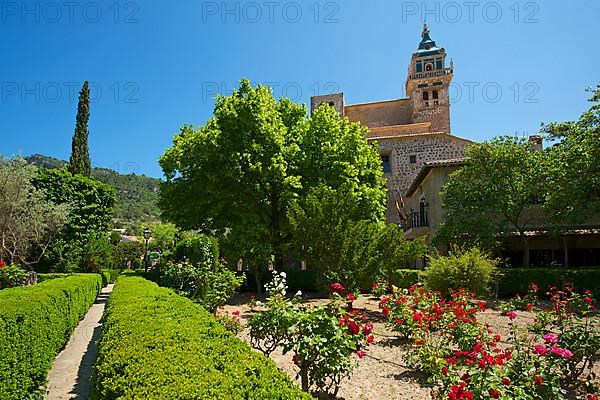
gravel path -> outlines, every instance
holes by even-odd
[[[93,366],[97,353],[97,341],[99,337],[101,327],[100,320],[103,314],[106,302],[115,285],[111,284],[104,288],[84,318],[75,329],[68,343],[55,359],[53,366],[49,374],[46,395],[46,400],[54,400],[75,399],[84,400],[88,398]]]

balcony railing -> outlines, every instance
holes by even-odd
[[[408,220],[406,221],[405,228],[407,230],[415,228],[424,227],[428,227],[429,225],[428,216],[427,211],[419,212],[414,211],[409,213]]]
[[[419,72],[409,75],[409,79],[417,79],[434,77],[448,75],[453,73],[453,69],[451,68],[445,68],[445,69],[429,71],[421,72]]]

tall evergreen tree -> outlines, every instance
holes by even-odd
[[[89,155],[88,140],[89,131],[88,124],[90,113],[90,91],[88,81],[85,81],[79,94],[78,109],[76,120],[76,125],[72,143],[72,151],[69,163],[69,169],[71,173],[87,176],[91,176],[91,160]]]

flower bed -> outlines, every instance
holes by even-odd
[[[18,400],[35,398],[41,396],[42,388],[46,381],[47,374],[57,353],[67,342],[73,330],[95,300],[101,288],[101,277],[97,274],[85,274],[50,280],[34,286],[12,288],[0,291],[0,398],[4,400]]]
[[[248,345],[236,338],[216,321],[214,317],[197,304],[138,276],[122,275],[118,280],[107,306],[93,381],[92,399],[110,400],[119,398],[170,399],[310,399],[299,389],[265,357],[251,350]]]
[[[440,399],[557,399],[565,398],[581,400],[593,399],[600,386],[600,369],[597,362],[599,348],[600,320],[592,307],[595,303],[590,292],[579,293],[567,288],[564,292],[554,289],[548,294],[553,301],[537,300],[537,288],[532,288],[524,300],[499,304],[492,309],[488,309],[485,303],[474,299],[472,293],[457,291],[452,297],[444,298],[438,293],[417,286],[405,291],[397,290],[383,301],[377,314],[378,301],[367,296],[360,296],[354,303],[355,308],[368,317],[373,324],[374,339],[351,377],[345,377],[340,383],[339,396],[347,400],[358,400],[363,398],[426,399],[431,399],[432,395]],[[285,348],[281,346],[271,351],[270,356],[285,371],[293,377],[297,376],[298,369],[292,354],[284,353]],[[255,316],[256,304],[225,308],[230,312],[240,312],[242,320]],[[308,302],[312,306],[329,303],[324,299],[315,299]],[[246,330],[239,335],[251,342],[251,332]],[[544,292],[539,297],[549,297]]]

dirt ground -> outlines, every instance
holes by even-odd
[[[349,379],[344,380],[336,398],[338,400],[429,400],[431,385],[427,383],[425,377],[421,376],[403,365],[404,354],[409,350],[408,346],[403,346],[400,340],[394,332],[386,328],[382,315],[378,308],[378,298],[362,294],[354,303],[354,308],[359,309],[374,325],[374,334],[375,340],[368,348],[364,357]],[[495,309],[490,309],[478,314],[478,320],[483,323],[488,323],[493,330],[504,338],[509,334],[509,319]],[[283,355],[279,348],[269,356],[275,361],[279,368],[300,384],[296,368],[292,361],[292,353]],[[250,298],[246,295],[240,295],[231,301],[224,309],[229,312],[240,311],[242,324],[246,323],[251,309],[245,304]],[[517,311],[517,316],[514,321],[516,327],[523,327],[534,321],[534,313]],[[249,343],[249,330],[246,329],[237,336]],[[312,298],[308,303],[316,304],[326,302],[326,299]],[[596,372],[600,377],[600,368],[596,367]]]

